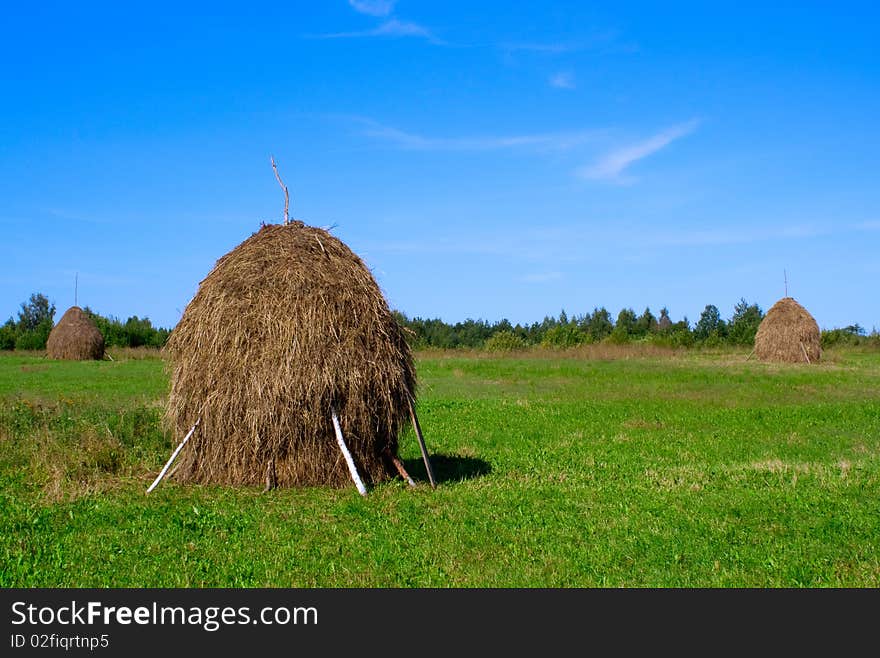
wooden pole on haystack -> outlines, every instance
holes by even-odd
[[[331,410],[332,420],[335,432],[337,442],[343,455],[349,470],[351,476],[359,492],[362,496],[366,496],[367,492],[365,487],[358,473],[351,454],[345,443],[338,418],[335,410]]]
[[[285,195],[284,218],[284,225],[289,224],[289,217],[288,213],[289,207],[289,199],[288,188],[282,181],[277,169],[277,167],[273,156],[270,156],[271,163],[275,176]]]
[[[431,486],[432,488],[436,488],[436,483],[433,471],[427,449],[415,411],[412,397],[410,395],[408,398],[409,411],[413,426],[416,433],[423,459]]]

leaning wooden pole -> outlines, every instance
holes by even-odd
[[[802,342],[799,342],[802,352],[807,363],[810,365],[811,361],[804,346]]]
[[[432,488],[436,488],[436,483],[433,471],[426,446],[414,407],[411,395],[408,400],[410,416],[416,433],[430,483]]]
[[[339,421],[335,410],[331,410],[333,424],[338,445],[344,457],[352,478],[359,492],[362,496],[366,496],[367,492],[366,488],[361,479],[358,473],[351,454],[344,441]]]
[[[191,437],[201,421],[201,417],[199,417],[196,422],[189,431],[183,440],[174,451],[169,459],[159,474],[146,492],[148,494],[156,487],[163,478],[171,465],[181,450]]]
[[[416,485],[415,481],[410,476],[406,470],[401,460],[397,456],[392,453],[390,449],[386,448],[385,452],[388,458],[395,467],[399,474],[410,486],[415,487]]]

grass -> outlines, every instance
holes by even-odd
[[[52,362],[23,352],[0,355],[0,587],[25,587],[879,587],[880,574],[880,352],[866,350],[830,351],[818,366],[770,365],[746,360],[747,352],[533,351],[508,357],[436,352],[418,354],[419,412],[440,487],[430,490],[413,433],[403,434],[401,452],[411,474],[423,483],[413,490],[396,480],[377,487],[362,499],[353,487],[275,490],[185,486],[166,481],[147,497],[144,492],[174,447],[159,425],[168,382],[161,359],[147,353],[119,354],[116,361],[95,363]]]

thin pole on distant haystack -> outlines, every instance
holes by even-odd
[[[344,457],[352,478],[359,492],[362,496],[366,496],[367,492],[365,487],[358,473],[351,454],[345,444],[339,421],[335,410],[331,409],[332,420],[338,445]]]
[[[175,450],[159,474],[146,492],[148,494],[156,487],[163,478],[171,465],[181,450],[191,437],[201,421],[201,417],[199,417],[195,424],[194,424],[185,437]]]
[[[78,271],[75,275],[75,302],[74,306],[78,306]]]
[[[787,273],[785,269],[784,270],[784,277],[785,293],[785,297],[788,297],[788,292]]]
[[[426,446],[414,407],[412,397],[408,395],[408,402],[410,415],[417,437],[430,483],[432,488],[436,488],[436,482]]]
[[[289,216],[288,212],[289,208],[289,195],[287,186],[282,181],[277,169],[277,167],[273,156],[270,156],[271,163],[275,176],[285,195],[284,218],[284,225],[289,224]]]

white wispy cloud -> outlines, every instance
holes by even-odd
[[[500,49],[507,52],[529,52],[547,54],[559,54],[573,52],[580,50],[584,48],[583,44],[562,42],[547,42],[543,43],[535,42],[522,42],[518,43],[506,43],[498,45]]]
[[[550,76],[548,81],[551,87],[562,89],[574,89],[576,85],[573,74],[569,72],[559,72]]]
[[[388,16],[393,10],[396,0],[349,0],[349,5],[355,10],[361,13],[373,16]]]
[[[830,235],[832,231],[829,227],[811,223],[772,227],[737,227],[726,229],[692,230],[683,230],[671,233],[654,235],[649,239],[651,243],[658,246],[670,246],[693,247],[734,245],[783,240],[787,241],[813,238]]]
[[[373,28],[365,30],[314,35],[313,38],[328,39],[355,38],[384,37],[413,37],[422,38],[436,45],[446,45],[444,41],[435,36],[431,31],[423,26],[413,22],[390,19]]]
[[[676,140],[692,133],[698,125],[698,121],[693,120],[688,122],[670,127],[645,140],[615,149],[602,156],[593,164],[579,168],[576,172],[578,176],[585,179],[620,183],[629,182],[633,179],[622,176],[626,169],[633,164],[663,149]]]
[[[543,283],[560,280],[562,277],[562,273],[557,271],[553,271],[551,272],[542,272],[527,274],[521,277],[520,281],[527,283]]]
[[[65,209],[53,208],[38,208],[33,214],[28,216],[10,217],[0,216],[0,224],[38,225],[48,222],[69,224],[73,223],[102,225],[111,224],[115,221],[105,217],[99,217],[87,212],[70,211]]]
[[[516,53],[530,53],[541,55],[551,56],[587,50],[605,53],[631,54],[639,51],[639,45],[630,40],[625,40],[624,36],[620,31],[611,29],[598,31],[584,35],[577,39],[564,41],[510,41],[499,43],[495,46],[503,52],[512,55]]]
[[[506,232],[503,236],[496,232],[476,232],[471,240],[462,241],[455,235],[439,232],[420,240],[369,242],[363,245],[364,252],[399,254],[433,254],[499,258],[513,262],[529,263],[536,269],[520,277],[520,281],[537,283],[562,278],[562,272],[553,268],[562,264],[602,260],[631,249],[633,257],[663,253],[672,248],[700,250],[710,247],[725,248],[758,243],[808,241],[854,231],[855,227],[834,227],[828,223],[803,222],[779,226],[756,225],[724,227],[712,230],[682,228],[670,232],[637,225],[621,227],[614,222],[591,220],[583,223],[554,226],[549,225]],[[599,252],[584,249],[584,245],[599,243],[607,247]]]
[[[599,133],[595,131],[526,134],[501,136],[430,137],[408,132],[392,127],[383,125],[368,119],[361,118],[357,120],[364,126],[362,134],[369,137],[384,140],[400,148],[411,150],[420,150],[481,151],[520,148],[530,148],[536,150],[558,151],[570,149],[596,139]]]

